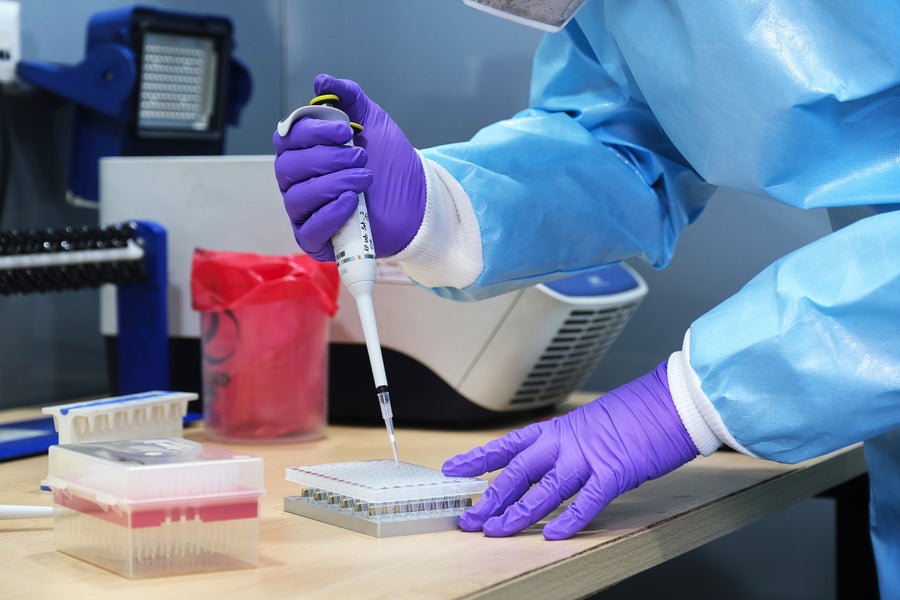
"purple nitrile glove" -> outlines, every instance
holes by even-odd
[[[582,529],[616,497],[650,479],[659,477],[692,460],[699,452],[680,419],[668,388],[667,365],[665,361],[654,370],[561,417],[527,426],[446,461],[442,468],[446,476],[477,476],[505,467],[475,505],[460,517],[459,526],[466,531],[481,531],[491,537],[510,536],[538,522],[577,492],[577,496],[561,514],[544,525],[543,534],[547,540],[566,539]]]
[[[305,119],[296,122],[284,138],[275,132],[273,142],[276,151],[275,168],[276,178],[299,245],[306,253],[320,261],[335,260],[330,239],[353,214],[357,205],[357,193],[365,192],[369,220],[377,257],[392,256],[407,246],[418,231],[424,217],[426,186],[424,173],[420,158],[402,131],[382,108],[367,97],[355,82],[320,74],[313,83],[316,95],[333,94],[339,97],[336,107],[344,111],[352,122],[361,124],[364,130],[354,137],[350,126],[342,122]],[[352,138],[355,146],[345,146]]]

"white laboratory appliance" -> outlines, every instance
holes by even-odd
[[[627,264],[615,265],[475,302],[458,302],[441,298],[413,284],[398,266],[381,260],[373,296],[386,369],[390,377],[393,412],[397,423],[453,426],[489,423],[526,411],[539,412],[557,404],[582,386],[596,369],[647,293],[646,283]],[[167,229],[169,257],[168,308],[172,389],[200,393],[200,318],[191,308],[190,287],[191,260],[194,248],[278,255],[298,252],[274,176],[272,156],[145,157],[116,157],[101,159],[100,223],[139,219],[157,222]],[[332,322],[329,361],[329,419],[333,422],[381,422],[378,405],[371,400],[372,377],[360,322],[351,295],[342,288],[337,313]],[[115,293],[105,289],[101,293],[101,331],[111,351],[116,347]]]

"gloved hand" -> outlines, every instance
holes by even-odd
[[[424,216],[426,187],[424,173],[420,158],[404,134],[384,110],[366,96],[355,82],[320,74],[314,81],[315,95],[334,94],[339,97],[336,107],[344,111],[352,121],[363,126],[363,131],[354,137],[348,124],[307,118],[296,122],[284,138],[275,132],[273,142],[276,152],[275,173],[298,244],[306,253],[320,261],[335,260],[330,239],[353,214],[358,203],[357,194],[365,191],[370,225],[377,257],[392,256],[408,245],[418,231]],[[353,138],[355,147],[345,145]]]
[[[547,540],[566,539],[582,529],[616,497],[648,480],[661,476],[688,462],[699,454],[680,419],[668,388],[667,365],[666,361],[652,371],[561,417],[533,424],[447,460],[442,467],[446,476],[477,476],[505,467],[475,505],[460,517],[459,526],[466,531],[481,531],[491,537],[511,536],[539,521],[577,492],[577,496],[563,512],[543,526],[543,534]]]

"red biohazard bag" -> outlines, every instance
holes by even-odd
[[[275,256],[196,249],[193,256],[191,283],[192,307],[200,313],[204,420],[207,436],[224,441],[293,441],[322,437],[327,420],[328,334],[330,320],[337,310],[339,277],[335,263],[321,263],[303,254]]]

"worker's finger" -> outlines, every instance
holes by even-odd
[[[573,501],[566,508],[561,514],[546,524],[543,530],[544,537],[548,540],[556,540],[567,539],[582,529],[602,511],[616,496],[614,486],[604,484],[599,477],[595,476],[589,479]]]
[[[316,146],[311,148],[291,150],[279,155],[275,160],[275,173],[279,188],[283,192],[299,182],[305,181],[315,177],[357,168],[365,167],[368,158],[364,149],[353,146]]]
[[[292,221],[301,225],[315,213],[344,194],[351,191],[358,200],[358,194],[366,190],[372,181],[372,172],[366,169],[351,169],[338,173],[330,173],[294,184],[283,194],[285,210]],[[347,219],[352,214],[352,210],[347,215]]]
[[[287,135],[282,136],[276,131],[273,135],[273,145],[277,155],[290,150],[309,148],[321,145],[340,146],[348,143],[353,138],[353,131],[348,123],[340,121],[329,121],[321,119],[303,118],[293,123]]]
[[[518,501],[531,487],[535,483],[541,480],[548,471],[553,468],[557,452],[552,448],[546,448],[539,444],[532,444],[511,459],[506,467],[494,480],[475,505],[460,517],[460,528],[469,531],[478,531],[488,519],[502,514],[510,506]]]
[[[517,455],[533,444],[539,437],[543,427],[547,423],[536,423],[511,432],[503,437],[491,441],[484,445],[472,449],[467,452],[454,456],[445,461],[442,467],[443,473],[448,476],[469,477],[477,476],[494,471],[507,465]]]
[[[317,94],[335,94],[339,99],[336,105],[346,113],[351,120],[365,125],[367,120],[368,107],[373,104],[355,81],[337,78],[327,74],[318,74],[314,80],[314,88]]]
[[[561,477],[557,469],[552,469],[534,486],[523,495],[519,501],[511,505],[501,514],[485,521],[482,527],[484,534],[490,537],[504,537],[512,535],[540,521],[581,488],[590,476],[588,472],[576,473],[571,473]]]
[[[333,248],[331,244],[331,238],[348,220],[352,216],[358,205],[358,195],[353,192],[346,192],[338,197],[335,201],[329,203],[310,215],[305,221],[299,224],[294,222],[295,238],[303,251],[318,260],[334,260]]]

